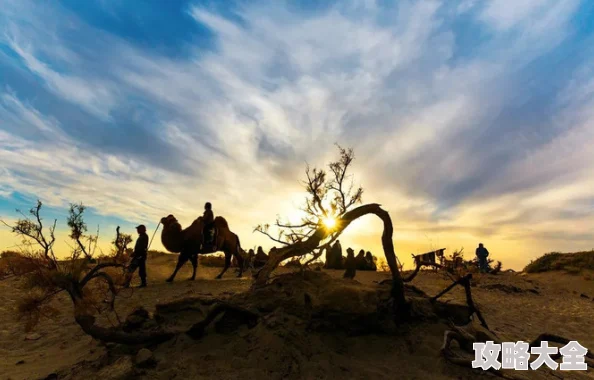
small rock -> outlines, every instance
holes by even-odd
[[[41,334],[37,333],[31,333],[26,335],[25,340],[37,340],[41,338]]]
[[[25,363],[25,361],[23,360],[21,360],[15,363],[17,364],[14,365],[21,365]]]
[[[137,353],[137,354],[135,358],[135,365],[140,368],[146,368],[153,367],[156,365],[156,361],[153,354],[149,349],[143,348]]]
[[[583,298],[589,299],[589,295],[588,297],[587,295],[582,293],[581,295],[580,293],[580,297]]]

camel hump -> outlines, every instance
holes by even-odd
[[[214,223],[217,228],[229,229],[229,226],[225,218],[221,216],[217,216],[214,220]]]
[[[193,221],[191,225],[190,226],[190,227],[194,226],[198,226],[203,224],[203,217],[201,216],[199,217]]]

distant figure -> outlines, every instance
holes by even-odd
[[[146,228],[143,224],[136,227],[139,236],[136,241],[134,249],[132,255],[132,259],[130,264],[128,267],[128,272],[124,286],[129,287],[132,276],[134,272],[138,269],[139,271],[139,276],[141,280],[141,284],[142,285],[138,286],[142,288],[147,286],[146,279],[146,263],[148,246],[149,242],[149,238],[146,232]]]
[[[365,257],[367,266],[367,270],[373,271],[377,271],[377,266],[375,262],[375,258],[368,250]]]
[[[243,257],[243,270],[245,270],[249,269],[252,260],[254,256],[254,252],[251,248],[248,252],[242,251],[244,252],[239,254]],[[240,266],[236,257],[234,255],[232,258],[231,265],[232,267],[236,267],[239,268]]]
[[[326,262],[324,267],[327,269],[343,269],[342,254],[342,250],[339,239],[332,246],[327,249],[326,254]]]
[[[334,251],[333,256],[333,269],[343,269],[342,250],[342,248],[339,240],[337,240],[334,245],[333,248]]]
[[[255,255],[255,253],[253,249],[249,249],[248,251],[247,258],[245,261],[246,265],[246,267],[245,269],[249,268],[249,266],[253,264],[254,259]]]
[[[214,215],[212,210],[212,206],[210,202],[205,203],[203,216],[204,224],[204,228],[203,232],[204,236],[204,240],[202,250],[205,252],[210,251],[214,249],[215,242],[214,219]]]
[[[253,262],[254,267],[261,267],[265,265],[269,258],[263,250],[261,246],[257,247],[257,251],[254,260],[254,264]]]
[[[478,243],[480,244],[476,250],[476,255],[478,260],[479,268],[481,273],[487,273],[489,270],[488,262],[487,258],[489,254],[488,250],[484,247],[482,243]]]
[[[326,248],[325,257],[324,269],[331,269],[333,261],[333,256],[334,250],[333,246],[329,246],[331,247]]]
[[[361,249],[355,258],[357,270],[366,270],[367,262],[366,264],[365,255],[365,251],[362,249]]]
[[[345,272],[343,276],[345,278],[353,279],[355,277],[356,273],[356,260],[354,255],[354,251],[350,246],[347,250],[347,256],[345,262]]]

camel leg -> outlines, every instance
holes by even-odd
[[[178,258],[178,263],[177,261],[176,267],[173,273],[166,281],[169,282],[173,282],[178,272],[184,264],[188,261],[189,257],[190,256],[186,255],[182,250]]]
[[[198,255],[196,254],[197,255],[192,255],[189,259],[193,267],[193,271],[192,275],[189,280],[193,281],[195,280],[198,264]]]
[[[239,269],[239,272],[237,276],[239,278],[241,278],[243,273],[244,267],[244,260],[240,253],[238,249],[237,248],[234,254],[234,255],[237,260]]]
[[[231,259],[232,254],[227,251],[225,251],[225,262],[224,267],[222,271],[216,278],[217,279],[221,279],[225,272],[226,272],[230,265]]]

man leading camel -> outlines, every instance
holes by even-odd
[[[126,278],[125,287],[129,287],[131,279],[133,273],[138,269],[141,282],[140,287],[147,287],[146,278],[146,267],[147,251],[149,243],[149,239],[146,233],[146,228],[143,224],[136,227],[139,236],[135,244],[134,250],[132,256],[132,260],[128,268],[128,273]]]

